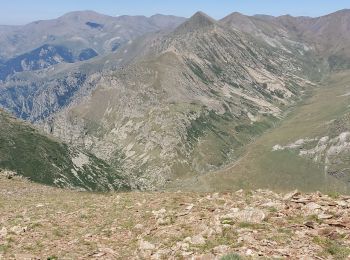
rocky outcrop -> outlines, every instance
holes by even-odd
[[[346,114],[329,122],[326,128],[325,136],[300,139],[292,143],[284,145],[277,144],[271,149],[276,152],[286,150],[298,151],[298,156],[309,159],[323,166],[325,174],[337,178],[345,183],[349,183],[350,177],[349,161],[348,160],[350,152],[350,114],[346,113]]]

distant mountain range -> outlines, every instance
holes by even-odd
[[[0,26],[0,44],[2,47],[0,51],[0,59],[7,62],[2,62],[6,73],[0,74],[0,80],[5,78],[12,73],[28,70],[36,70],[39,66],[33,63],[41,62],[40,67],[45,69],[45,64],[53,65],[59,63],[86,60],[99,55],[116,51],[119,47],[146,33],[173,29],[186,19],[173,16],[155,15],[149,18],[142,16],[127,16],[113,17],[100,14],[90,11],[83,12],[72,12],[56,19],[44,21],[38,21],[22,26]]]
[[[29,121],[67,145],[103,162],[112,172],[120,174],[126,179],[127,186],[133,189],[152,190],[162,188],[175,181],[203,175],[222,168],[241,157],[249,143],[279,122],[292,107],[298,106],[314,86],[336,71],[350,69],[350,10],[344,10],[318,18],[282,16],[250,16],[234,13],[218,21],[199,11],[188,19],[172,16],[155,15],[151,17],[129,16],[111,17],[88,11],[70,13],[53,20],[36,22],[23,26],[0,27],[0,105],[19,118]],[[94,183],[99,183],[98,177],[92,177]]]

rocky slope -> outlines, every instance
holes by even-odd
[[[171,33],[164,36],[160,35],[146,47],[140,55],[120,68],[104,75],[96,82],[95,89],[84,98],[78,99],[48,120],[46,126],[53,134],[66,141],[86,148],[98,156],[112,163],[116,159],[123,162],[125,172],[131,175],[136,187],[150,189],[162,186],[168,181],[184,175],[201,174],[221,167],[231,160],[239,156],[241,147],[268,128],[281,116],[286,107],[300,99],[303,90],[312,85],[305,74],[314,74],[313,69],[317,69],[313,60],[304,58],[307,54],[303,47],[293,46],[300,51],[294,53],[270,46],[255,39],[248,35],[224,26],[202,13],[197,13]],[[139,47],[132,44],[121,49],[119,53],[120,57]]]
[[[104,161],[83,150],[68,147],[67,145],[42,134],[27,123],[21,122],[0,110],[0,122],[1,126],[0,137],[0,169],[5,169],[0,174],[5,174],[8,170],[17,172],[16,174],[37,182],[60,187],[85,190],[107,191],[112,190],[125,190],[129,188],[127,180],[116,168],[112,168]]]
[[[222,19],[221,22],[226,25],[254,35],[272,46],[279,46],[283,48],[287,48],[292,45],[301,45],[307,49],[312,48],[321,59],[331,70],[350,69],[350,54],[349,50],[350,44],[349,30],[350,16],[350,9],[345,9],[320,17],[313,18],[309,17],[294,17],[287,15],[278,17],[266,16],[262,15],[258,16],[246,16],[239,13],[234,13]]]
[[[0,230],[0,257],[7,259],[67,259],[85,259],[89,258],[108,259],[271,259],[348,259],[350,255],[350,197],[333,194],[326,195],[320,193],[302,194],[296,191],[286,194],[279,194],[266,190],[226,193],[134,193],[98,194],[60,190],[22,181],[15,178],[11,180],[0,178],[0,199],[1,207]]]

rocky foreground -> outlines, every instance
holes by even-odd
[[[35,184],[10,176],[11,180],[4,177],[0,178],[0,259],[260,259],[273,258],[306,259],[350,259],[350,197],[333,194],[324,195],[319,193],[301,194],[297,191],[287,194],[278,194],[265,190],[248,192],[240,191],[233,193],[121,193],[99,194],[62,190]]]

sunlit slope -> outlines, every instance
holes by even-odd
[[[307,191],[321,190],[327,192],[335,191],[344,192],[349,191],[349,175],[346,168],[350,165],[349,158],[350,153],[346,146],[347,139],[340,149],[339,146],[339,136],[349,131],[349,105],[350,79],[349,72],[344,72],[333,75],[321,85],[316,87],[309,92],[310,96],[283,119],[281,123],[249,145],[241,158],[230,166],[222,170],[189,180],[181,181],[181,185],[176,184],[172,187],[187,189],[210,190],[227,190],[243,188],[272,188],[276,190],[282,190],[296,188]],[[324,151],[319,152],[322,141],[328,138]],[[332,149],[339,149],[339,154],[332,155]],[[316,149],[320,154],[311,154]]]
[[[98,190],[103,191],[112,190],[127,189],[128,186],[125,181],[116,170],[103,161],[88,153],[78,149],[71,149],[65,144],[41,134],[28,124],[15,119],[11,117],[6,113],[0,110],[0,169],[7,169],[17,172],[18,175],[26,177],[33,181],[54,186],[70,188],[77,188],[85,190]]]

